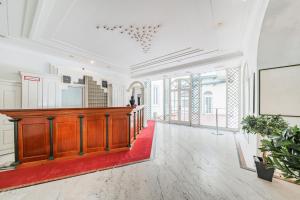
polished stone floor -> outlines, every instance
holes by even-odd
[[[257,178],[255,173],[246,170],[240,169],[233,135],[229,133],[219,136],[211,134],[211,130],[175,125],[171,125],[158,123],[156,127],[156,132],[155,145],[153,149],[153,157],[150,161],[90,174],[34,186],[0,193],[0,200],[50,200],[54,199],[61,200],[78,200],[85,199],[92,200],[96,199],[111,200],[133,199],[138,200],[179,200],[183,199],[208,200],[242,200],[247,199],[259,200],[263,199],[270,200],[293,200],[300,199],[300,186],[275,179],[272,183],[261,180]]]

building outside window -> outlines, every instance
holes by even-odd
[[[212,113],[212,92],[208,91],[207,90],[204,94],[203,100],[204,104],[203,105],[203,109],[205,113],[210,114]]]

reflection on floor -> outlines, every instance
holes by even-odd
[[[275,200],[294,200],[300,198],[300,187],[294,184],[275,179],[273,183],[267,182],[257,178],[255,173],[240,168],[233,135],[229,133],[219,136],[211,134],[211,130],[175,125],[157,123],[156,128],[156,143],[152,160],[137,164],[62,180],[16,190],[0,193],[0,200],[11,200],[26,199],[30,200],[39,199],[103,199],[107,200],[116,199],[132,199],[155,200],[162,199],[166,200],[187,199],[205,200],[216,199],[241,200],[245,199],[258,200],[262,199]]]

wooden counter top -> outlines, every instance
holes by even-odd
[[[144,107],[141,106],[134,109],[130,107],[89,108],[64,108],[38,109],[0,110],[0,114],[6,115],[12,118],[10,121],[14,123],[15,158],[16,164],[35,161],[48,160],[52,160],[58,158],[79,155],[94,152],[107,152],[124,150],[128,150],[139,132],[143,126],[143,119]],[[133,126],[134,131],[131,130]]]

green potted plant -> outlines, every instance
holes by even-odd
[[[246,116],[242,121],[242,129],[246,131],[248,133],[255,134],[259,135],[263,137],[264,144],[266,144],[270,137],[277,136],[279,137],[288,127],[288,124],[284,121],[282,117],[278,116],[271,116],[261,115],[257,117],[255,116]],[[272,179],[274,172],[274,167],[269,163],[267,163],[270,152],[267,148],[260,148],[260,149],[262,153],[262,157],[258,156],[254,156],[254,160],[257,172],[258,177],[263,179],[265,180],[272,181]]]
[[[300,184],[300,128],[296,126],[294,127],[290,127],[283,132],[282,134],[278,135],[274,135],[267,139],[261,140],[262,144],[260,150],[264,152],[269,152],[270,155],[265,158],[267,165],[275,168],[281,171],[283,176],[290,179],[295,181],[295,183]]]

